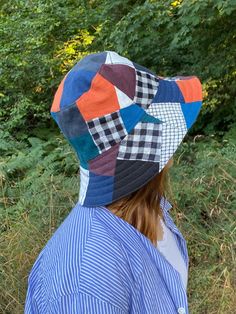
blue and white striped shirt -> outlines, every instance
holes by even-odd
[[[103,206],[93,207],[86,207],[77,202],[73,209],[48,242],[39,255],[35,262],[29,275],[25,309],[26,314],[40,313],[44,314],[53,313],[60,313],[71,314],[78,313],[93,314],[97,313],[128,314],[170,314],[174,313],[189,314],[186,291],[179,273],[167,260],[152,243],[148,238],[127,222],[114,214],[107,208]],[[171,218],[169,210],[172,206],[166,199],[162,198],[161,205],[163,212],[165,223],[173,232],[187,268],[189,263],[186,241]]]

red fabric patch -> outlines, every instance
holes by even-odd
[[[202,86],[200,81],[196,76],[188,80],[176,80],[176,83],[181,91],[183,96],[186,103],[189,102],[202,101]]]
[[[86,121],[111,113],[120,109],[115,89],[113,85],[102,76],[98,72],[94,78],[93,77],[92,83],[90,89],[81,96],[76,102],[77,106],[78,106],[81,113]]]
[[[63,91],[64,86],[64,82],[66,78],[68,73],[64,76],[64,77],[59,86],[55,94],[54,99],[52,104],[51,109],[50,111],[52,112],[56,112],[60,111],[60,103]]]

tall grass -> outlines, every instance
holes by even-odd
[[[235,218],[236,208],[236,142],[230,137],[221,143],[213,140],[203,140],[195,142],[184,143],[179,150],[175,165],[172,169],[173,189],[173,197],[176,201],[175,214],[176,222],[180,227],[187,240],[190,259],[189,280],[188,290],[191,313],[223,314],[233,313],[236,308],[236,258],[235,254],[236,242],[236,222]]]

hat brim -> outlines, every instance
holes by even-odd
[[[121,160],[123,161],[117,159],[116,167],[115,171],[114,176],[95,175],[80,166],[80,171],[81,181],[83,184],[80,189],[80,196],[79,200],[82,205],[87,206],[96,206],[105,205],[113,202],[124,196],[128,195],[147,183],[147,182],[159,172],[159,164],[154,162],[144,162],[137,160]]]

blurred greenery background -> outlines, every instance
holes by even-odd
[[[235,235],[236,179],[236,1],[202,0],[157,1],[99,0],[82,1],[70,0],[0,0],[0,15],[0,182],[1,259],[0,270],[0,314],[23,313],[28,274],[36,257],[49,238],[77,201],[79,191],[78,162],[72,149],[65,140],[49,113],[55,91],[67,71],[84,56],[90,53],[106,50],[113,50],[151,69],[160,76],[197,75],[203,84],[203,107],[197,121],[176,152],[170,174],[172,188],[170,197],[173,205],[172,215],[187,240],[190,258],[188,292],[190,313],[224,314],[233,313],[236,307]]]

